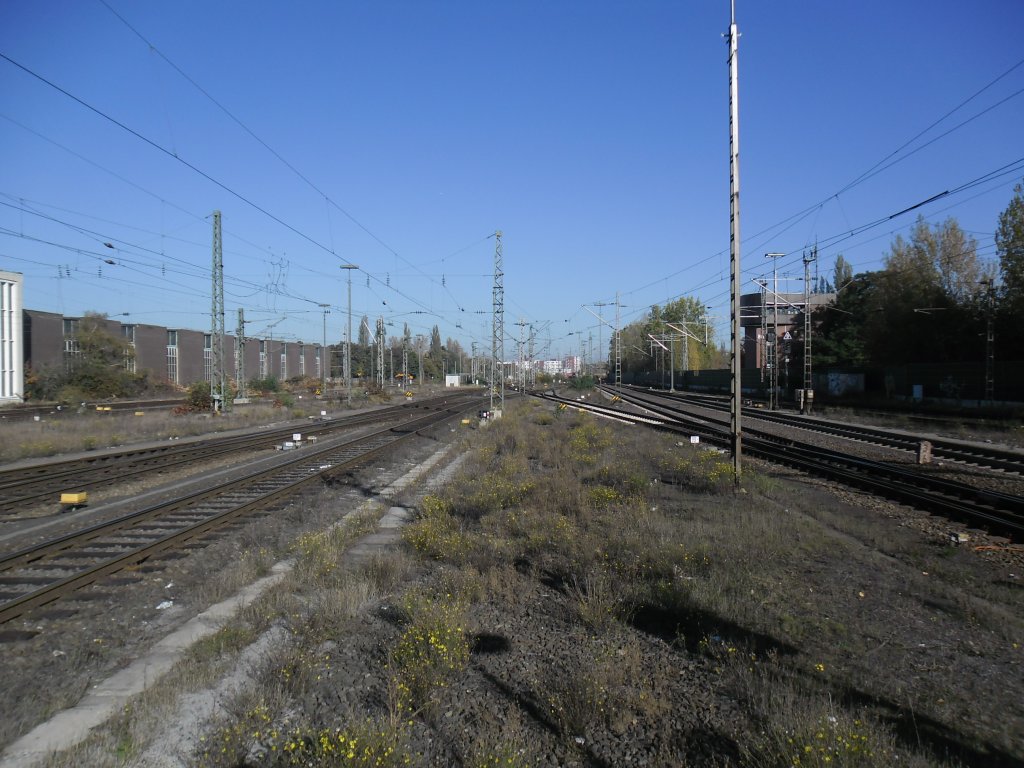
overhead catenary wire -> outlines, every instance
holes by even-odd
[[[270,153],[323,199],[328,206],[336,209],[389,253],[419,272],[417,266],[406,258],[342,206],[271,146],[207,90],[166,55],[151,41],[117,12],[104,0],[99,1],[154,53],[219,109],[246,133]],[[330,234],[332,245],[327,251],[337,256],[333,247],[333,231]],[[328,209],[328,224],[330,230],[330,218]]]

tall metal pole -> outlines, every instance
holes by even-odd
[[[330,304],[324,303],[317,304],[323,310],[323,339],[320,356],[321,377],[322,381],[321,388],[321,396],[326,397],[327,388],[326,388],[328,364],[327,357],[326,332],[326,317],[329,312]]]
[[[352,276],[352,270],[360,268],[354,264],[345,264],[340,267],[348,272],[348,292],[347,315],[348,313],[345,356],[346,398],[347,405],[351,406],[352,400],[351,352],[352,322],[352,303],[351,298]]]
[[[778,293],[777,270],[777,258],[786,255],[782,253],[773,252],[765,254],[765,258],[771,258],[773,262],[773,287],[772,291],[773,325],[771,344],[769,387],[769,410],[776,410],[779,404],[778,389],[779,348],[778,327]]]
[[[494,260],[494,280],[492,300],[492,373],[490,407],[490,412],[495,414],[495,402],[496,386],[500,397],[498,403],[498,411],[503,412],[504,408],[505,383],[503,359],[504,355],[504,334],[503,311],[504,296],[503,287],[503,255],[501,238],[503,233],[499,229],[494,235],[496,240]]]
[[[378,373],[377,383],[383,391],[385,384],[384,347],[386,339],[386,334],[385,321],[383,316],[377,318],[376,329],[377,363]]]
[[[987,291],[986,299],[986,347],[985,360],[986,358],[984,398],[990,405],[994,400],[994,369],[995,361],[994,338],[994,301],[995,297],[992,279],[981,280]]]
[[[615,333],[615,387],[621,388],[621,342],[620,311],[619,294],[617,291],[615,304],[616,308]]]
[[[608,306],[609,302],[595,302],[594,306],[598,307],[599,331],[599,350],[594,363],[599,363],[606,350],[603,349],[603,325],[604,323],[602,315],[604,306]]]
[[[245,400],[247,396],[246,390],[245,373],[245,341],[244,330],[245,326],[244,313],[244,309],[239,307],[237,311],[237,320],[235,346],[235,369],[237,396],[238,400]]]
[[[738,84],[738,30],[735,21],[735,0],[731,1],[731,21],[728,34],[729,53],[730,159],[730,216],[731,220],[730,243],[731,278],[731,365],[732,379],[731,422],[734,481],[739,486],[742,473],[742,443],[741,420],[742,397],[741,386],[741,331],[740,316],[741,298],[739,178]]]
[[[227,374],[225,368],[225,351],[224,347],[225,323],[221,212],[218,210],[213,212],[212,275],[212,306],[211,311],[212,319],[211,342],[211,379],[210,383],[211,407],[214,412],[230,410],[230,400],[227,396]]]
[[[809,256],[805,252],[804,259],[804,286],[805,290],[804,307],[804,348],[803,405],[802,412],[810,413],[813,401],[812,346],[811,302],[810,277],[810,264],[816,261],[817,255],[817,246],[815,245]]]

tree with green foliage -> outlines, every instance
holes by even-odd
[[[1024,187],[1018,183],[1014,189],[1014,194],[1006,209],[999,216],[995,239],[999,261],[999,271],[1001,282],[998,299],[996,336],[1000,359],[1024,360],[1024,332],[1020,320],[1024,311]]]
[[[431,332],[429,352],[430,357],[436,361],[441,359],[442,353],[442,343],[439,329],[437,325],[434,325]]]
[[[977,255],[977,244],[974,238],[966,234],[952,217],[934,227],[919,217],[906,240],[898,234],[885,258],[885,268],[874,274],[862,321],[863,338],[869,359],[876,364],[892,364],[970,360],[976,356],[977,339],[982,289],[979,282],[984,273]]]
[[[622,361],[624,370],[648,373],[663,369],[667,370],[674,362],[676,371],[681,373],[685,370],[705,370],[720,361],[712,327],[708,325],[706,309],[699,299],[692,297],[682,297],[663,306],[653,305],[645,317],[626,326],[622,331]],[[609,359],[614,359],[614,338],[609,343]],[[651,341],[651,336],[655,336],[666,349]]]
[[[358,344],[364,347],[370,346],[371,342],[371,333],[368,316],[364,315],[360,321],[358,333]]]
[[[127,339],[113,332],[108,326],[106,316],[90,311],[79,320],[62,371],[50,370],[33,379],[35,388],[29,391],[29,397],[44,399],[57,399],[69,402],[86,399],[138,396],[149,386],[147,373],[131,372],[134,350]]]
[[[875,309],[874,284],[876,273],[864,273],[850,279],[836,293],[835,299],[828,305],[812,312],[813,362],[818,370],[832,366],[850,366],[857,367],[867,365],[870,361],[864,337],[864,319]]]
[[[842,254],[838,254],[836,258],[834,268],[834,273],[833,290],[838,291],[848,284],[853,278],[852,266],[847,262]]]

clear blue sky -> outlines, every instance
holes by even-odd
[[[223,211],[227,328],[233,333],[237,307],[244,307],[251,333],[320,342],[323,303],[329,303],[328,342],[342,339],[347,299],[342,263],[354,263],[352,313],[428,334],[433,324],[465,346],[490,347],[494,230],[504,232],[506,355],[511,356],[520,320],[532,322],[549,357],[578,349],[577,331],[607,345],[608,333],[583,306],[620,299],[623,325],[664,301],[691,295],[714,308],[721,338],[728,309],[729,267],[727,0],[610,2],[233,2],[89,0],[0,3],[0,79],[0,268],[24,273],[26,307],[75,315],[96,310],[127,322],[209,329],[211,211]],[[878,268],[895,233],[907,230],[919,213],[934,222],[952,216],[977,238],[982,258],[995,260],[992,233],[1024,169],[1024,4],[1017,0],[865,2],[853,3],[738,0],[743,291],[772,268],[763,253],[778,250],[780,274],[802,276],[801,253],[818,241],[821,273],[829,277],[839,252],[859,271]],[[1011,171],[890,220],[892,214],[1002,169]],[[866,170],[900,161],[846,190]],[[614,323],[614,306],[595,310]],[[885,224],[844,237],[881,218]]]

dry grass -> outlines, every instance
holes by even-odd
[[[229,655],[274,626],[289,640],[262,657],[252,684],[223,703],[221,717],[206,728],[198,763],[212,766],[461,765],[490,766],[625,764],[675,765],[816,766],[959,766],[923,736],[914,742],[871,696],[870,670],[852,662],[880,649],[849,625],[864,596],[864,568],[844,579],[846,564],[870,558],[870,522],[834,524],[840,512],[804,504],[775,479],[747,470],[744,493],[735,493],[722,456],[661,436],[613,428],[585,415],[546,411],[529,402],[508,408],[504,418],[463,437],[473,452],[450,483],[420,499],[417,519],[403,530],[404,547],[353,569],[341,567],[343,552],[368,523],[300,537],[294,542],[295,571],[286,583],[196,650],[192,661],[200,668],[223,670]],[[108,736],[107,749],[128,756],[139,754],[138,727],[127,723]],[[979,611],[950,583],[949,602],[974,627]],[[922,705],[908,693],[896,709]],[[891,557],[877,561],[898,570]],[[147,719],[135,708],[129,720]]]
[[[319,406],[311,403],[288,409],[259,404],[235,408],[228,414],[215,417],[205,413],[174,414],[169,411],[146,411],[140,416],[119,412],[83,412],[64,411],[46,416],[39,421],[13,421],[4,425],[5,440],[0,445],[0,462],[5,462],[113,447],[154,440],[167,440],[249,427],[280,421],[305,418],[319,413]]]

